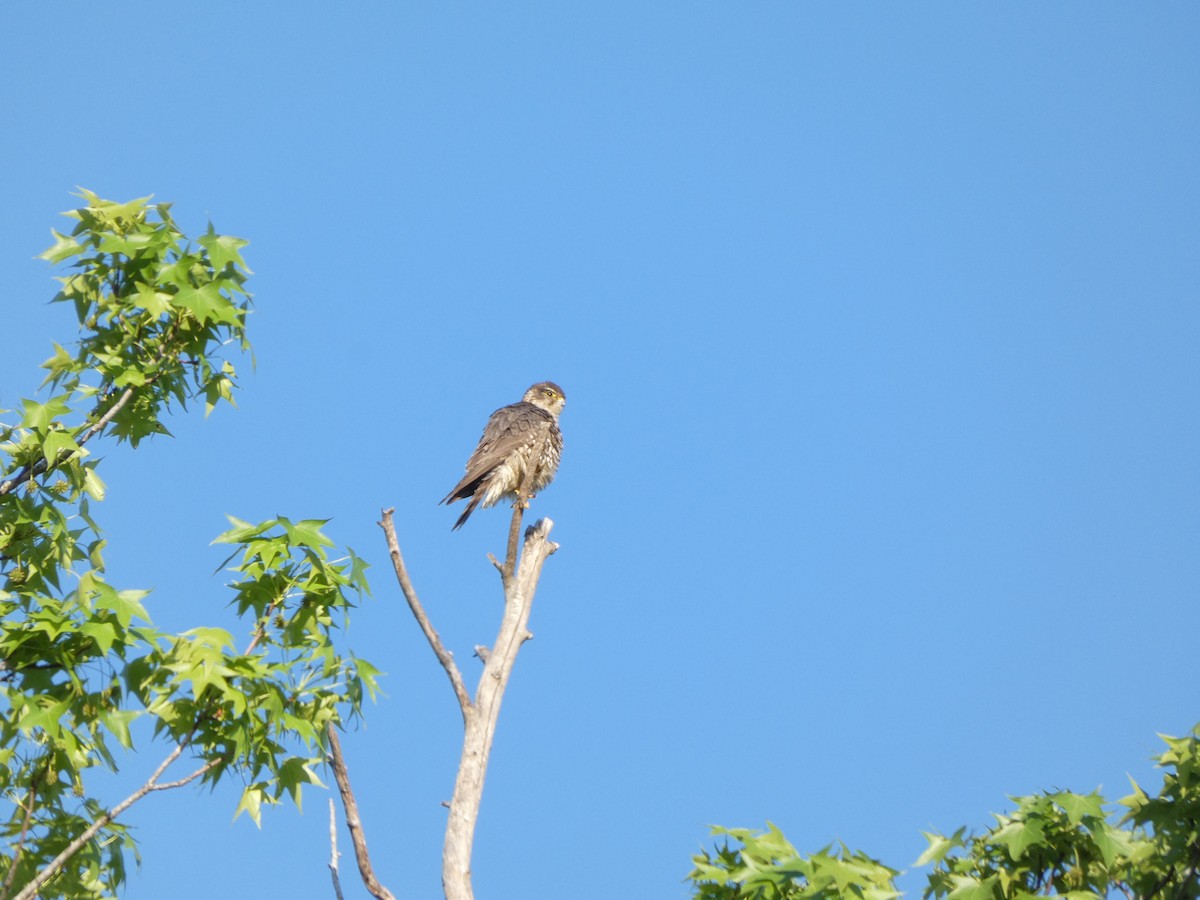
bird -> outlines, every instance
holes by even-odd
[[[557,420],[566,403],[563,389],[553,382],[543,381],[528,387],[521,401],[502,407],[491,414],[477,446],[466,463],[465,475],[439,504],[450,504],[459,500],[468,500],[467,506],[452,528],[460,529],[478,506],[491,507],[503,499],[527,500],[551,483],[559,465],[564,442]],[[530,471],[529,497],[522,498],[517,495],[526,476]]]

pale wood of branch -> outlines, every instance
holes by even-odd
[[[465,721],[471,704],[470,698],[461,674],[451,653],[445,648],[419,600],[408,574],[400,549],[393,522],[394,507],[382,510],[382,519],[377,524],[383,529],[398,582],[412,612],[443,668],[447,673]]]
[[[145,783],[132,794],[100,816],[66,846],[54,859],[14,896],[12,900],[29,900],[37,895],[41,887],[61,869],[63,865],[102,829],[117,819],[123,812],[152,792],[176,789],[192,782],[221,763],[221,757],[211,759],[185,777],[169,782],[160,783],[159,780],[190,744],[200,724],[198,719],[175,747],[152,773]],[[248,656],[262,635],[256,635],[245,652]]]
[[[471,855],[487,767],[502,699],[520,646],[532,636],[527,627],[532,603],[544,562],[558,547],[547,538],[554,523],[544,518],[525,531],[524,548],[514,577],[505,580],[506,601],[504,613],[497,638],[487,657],[476,692],[475,701],[464,711],[465,723],[463,749],[448,818],[443,855],[443,887],[446,900],[474,900],[471,876]],[[518,501],[513,510],[514,528],[518,527],[524,505]],[[510,553],[505,565],[511,570],[515,548],[510,542]]]
[[[18,868],[18,864],[28,835],[29,828],[36,805],[37,798],[42,778],[42,771],[34,771],[29,788],[26,802],[21,804],[24,811],[24,815],[21,829],[7,874],[0,889],[0,900],[6,900],[9,896]]]
[[[331,854],[329,866],[336,900],[344,900],[344,896],[340,886],[339,873],[339,853],[337,847],[336,811],[334,798],[329,797],[329,817],[330,821],[329,830]]]
[[[97,421],[80,429],[74,437],[76,444],[81,447],[102,431],[131,399],[135,391],[135,387],[131,385],[125,389],[117,400]],[[51,464],[44,459],[38,460],[33,466],[27,466],[13,478],[0,484],[0,496],[4,495],[34,477],[39,477],[69,457],[74,451],[65,451]],[[172,343],[179,329],[179,322],[175,321],[156,355],[155,362],[162,362],[173,350]],[[143,383],[143,387],[152,384],[159,376],[154,374]]]
[[[369,856],[365,835],[339,740],[334,726],[330,724],[326,729],[330,747],[329,758],[345,811],[347,827],[350,833],[360,874],[365,887],[371,895],[379,900],[394,900],[394,895],[377,880]]]
[[[128,402],[134,394],[134,388],[130,385],[106,413],[84,431],[76,440],[77,445],[82,446],[99,433],[117,414]],[[5,495],[31,478],[40,476],[54,467],[42,459],[32,466],[27,466],[14,477],[0,484],[0,496]],[[55,461],[54,465],[76,451],[64,451],[59,459]]]
[[[103,828],[118,818],[124,811],[151,792],[179,787],[191,782],[219,763],[213,759],[186,777],[170,783],[159,784],[158,780],[170,765],[176,761],[188,744],[186,740],[180,742],[163,761],[144,784],[129,796],[99,817],[74,839],[41,871],[14,896],[13,900],[30,900],[38,894],[42,886],[76,853]]]
[[[516,564],[518,540],[523,513],[527,507],[534,476],[535,468],[531,465],[526,471],[517,492],[517,499],[514,505],[514,512],[511,519],[505,561],[500,569],[507,600],[507,595]]]

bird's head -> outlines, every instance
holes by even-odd
[[[555,416],[561,412],[565,405],[565,396],[561,387],[552,382],[547,381],[534,384],[525,392],[523,400],[545,410]]]

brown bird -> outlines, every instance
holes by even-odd
[[[445,504],[469,498],[468,505],[451,530],[460,528],[479,504],[487,508],[506,498],[515,500],[527,473],[532,471],[529,497],[545,488],[554,478],[561,456],[563,441],[557,418],[566,404],[562,388],[550,381],[536,383],[526,391],[521,401],[501,408],[492,413],[476,448],[467,462],[465,476],[440,503]]]

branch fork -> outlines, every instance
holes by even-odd
[[[470,863],[485,776],[503,695],[521,645],[533,636],[527,625],[544,561],[559,547],[548,539],[554,522],[543,518],[526,529],[519,559],[518,549],[523,513],[527,506],[532,473],[527,473],[514,505],[509,531],[506,558],[502,564],[489,553],[489,558],[501,575],[506,603],[498,634],[490,648],[479,644],[473,649],[483,665],[473,700],[452,653],[445,646],[426,613],[413,586],[398,543],[393,522],[394,508],[383,509],[380,521],[400,588],[417,622],[448,679],[463,718],[464,733],[462,754],[449,811],[443,853],[443,884],[446,900],[473,900]],[[330,754],[365,884],[376,899],[391,900],[392,895],[374,879],[339,744],[332,725],[329,730]]]

